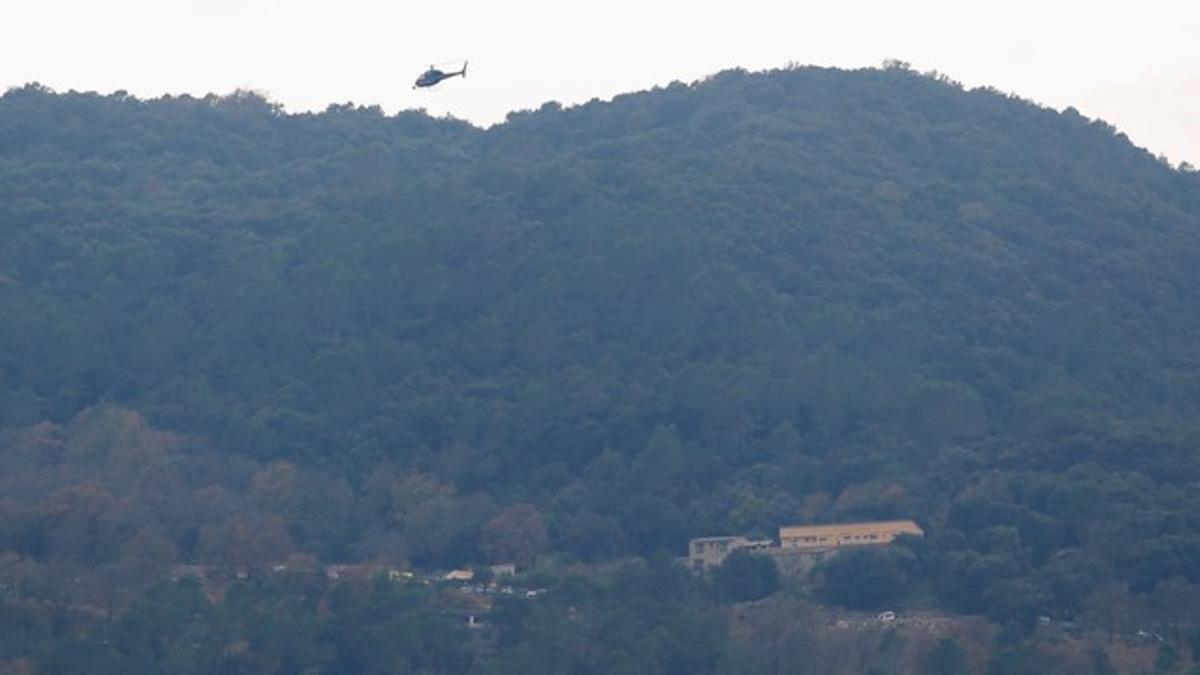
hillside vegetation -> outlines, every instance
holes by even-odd
[[[114,672],[206,672],[212,661],[116,653],[91,629],[38,617],[46,605],[106,605],[125,618],[171,603],[211,630],[216,654],[276,597],[326,604],[325,591],[259,587],[243,606],[208,605],[195,589],[153,586],[173,563],[268,567],[290,557],[327,562],[381,560],[430,568],[513,560],[600,564],[642,555],[650,560],[600,580],[569,579],[557,600],[510,612],[486,667],[508,672],[713,672],[739,662],[722,622],[721,592],[654,557],[683,554],[688,537],[722,534],[769,536],[783,523],[913,517],[927,529],[925,540],[833,562],[815,591],[825,602],[860,608],[925,605],[990,616],[1014,640],[1030,633],[1037,616],[1084,617],[1111,635],[1150,624],[1173,627],[1172,648],[1182,655],[1200,619],[1200,263],[1200,173],[1168,167],[1101,121],[895,67],[854,71],[802,68],[760,73],[735,72],[565,109],[553,102],[485,130],[454,120],[347,105],[293,115],[255,93],[148,100],[22,87],[0,97],[0,478],[0,568],[5,602],[28,613],[21,638],[0,641],[0,659],[28,659],[55,673],[99,663],[78,655],[105,652]],[[405,666],[413,672],[463,672],[472,658],[436,641],[441,617],[416,590],[335,601],[333,614],[288,628],[323,636],[305,662],[254,661],[247,672],[391,672],[345,644],[348,627],[386,605],[424,627]],[[553,661],[573,639],[597,645],[593,661]],[[93,590],[62,591],[56,578],[96,578]],[[561,621],[582,606],[596,611],[594,625]],[[638,652],[621,631],[645,625]],[[708,650],[671,652],[682,641]]]

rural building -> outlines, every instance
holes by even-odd
[[[698,570],[721,564],[728,555],[737,550],[746,549],[753,551],[761,551],[772,547],[774,543],[770,540],[750,540],[740,536],[719,536],[694,539],[689,541],[689,548],[687,561],[690,568]]]
[[[447,581],[469,582],[473,580],[475,575],[473,570],[467,569],[457,569],[447,572],[442,576],[442,580]]]
[[[771,540],[751,540],[741,536],[721,536],[690,539],[687,559],[681,559],[691,570],[702,571],[721,564],[734,551],[744,549],[756,554],[769,556],[774,560],[781,573],[792,577],[805,578],[817,564],[840,549],[858,546],[886,546],[903,533],[923,537],[923,530],[912,520],[866,522],[780,527],[778,544]]]
[[[399,581],[403,579],[413,578],[414,574],[385,566],[370,564],[330,564],[325,567],[325,577],[331,581],[344,581],[358,583],[364,583],[377,576],[386,575],[390,581]]]
[[[855,546],[886,545],[903,533],[923,537],[923,531],[913,520],[866,522],[800,526],[782,526],[779,531],[780,548],[785,550],[808,551],[825,551],[845,547]]]
[[[514,577],[516,574],[516,563],[503,563],[501,564],[495,564],[490,566],[490,569],[494,578],[498,579],[502,577]]]
[[[179,564],[171,566],[169,578],[172,582],[176,582],[184,578],[194,578],[203,581],[207,579],[208,573],[207,568],[201,565],[183,564]]]

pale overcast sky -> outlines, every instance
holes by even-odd
[[[1145,0],[1119,3],[1102,0],[1014,0],[984,3],[967,0],[734,2],[619,0],[585,4],[546,0],[423,2],[343,0],[0,0],[0,89],[36,81],[59,90],[127,91],[139,95],[227,93],[241,86],[263,91],[290,111],[321,110],[333,101],[380,105],[389,112],[417,107],[486,125],[502,120],[509,110],[533,108],[548,100],[571,104],[680,80],[687,82],[735,65],[755,70],[795,63],[845,67],[878,66],[886,57],[909,61],[918,71],[937,70],[969,86],[989,85],[1059,109],[1072,104],[1088,116],[1106,119],[1152,152],[1200,164],[1200,0]],[[449,81],[433,90],[412,91],[411,82],[430,63],[470,58],[468,79]]]

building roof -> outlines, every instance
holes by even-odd
[[[923,530],[912,520],[893,520],[889,521],[873,521],[808,525],[780,526],[780,537],[791,536],[827,535],[849,533],[878,532],[882,530],[895,531],[917,534],[923,534]]]

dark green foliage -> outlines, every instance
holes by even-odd
[[[683,551],[689,537],[723,533],[769,536],[783,523],[917,517],[929,535],[886,551],[834,557],[822,572],[822,598],[854,607],[885,607],[916,594],[952,610],[989,615],[1021,638],[1039,613],[1091,612],[1116,629],[1127,609],[1167,583],[1200,583],[1200,302],[1200,175],[1166,167],[1104,123],[895,68],[851,72],[799,67],[765,74],[739,71],[573,108],[548,105],[485,131],[457,121],[348,105],[294,116],[254,93],[149,100],[23,87],[0,96],[0,576],[4,659],[37,656],[49,672],[150,672],[175,658],[180,635],[229,627],[220,603],[186,621],[143,594],[180,562],[263,573],[281,563],[377,560],[431,567],[475,565],[500,556],[557,556],[592,563]],[[545,672],[702,672],[717,666],[714,651],[686,652],[679,641],[722,644],[706,601],[664,573],[671,599],[645,603],[614,585],[579,590],[581,603],[601,603],[594,624],[570,621],[569,606],[504,614],[504,662]],[[221,667],[302,672],[285,654],[283,634],[304,636],[320,669],[457,669],[463,656],[424,628],[395,650],[369,654],[358,626],[382,611],[421,615],[403,596],[350,599],[328,620],[282,624],[253,602],[233,614],[259,617],[249,653],[268,660]],[[516,508],[532,510],[523,547],[506,546]],[[993,663],[1016,673],[1029,655],[1011,651]],[[70,608],[83,607],[107,627],[90,633]],[[576,655],[579,645],[599,643],[612,653]],[[122,629],[120,650],[97,636]]]
[[[505,611],[506,622],[519,621],[519,628],[506,630],[499,659],[501,673],[553,672],[558,673],[629,673],[685,674],[715,672],[727,642],[720,615],[704,597],[704,589],[680,567],[667,558],[658,558],[643,564],[624,565],[609,582],[602,583],[576,578],[568,581],[517,618]]]
[[[336,592],[330,603],[333,616],[324,622],[319,640],[331,648],[331,662],[327,672],[336,673],[380,672],[445,673],[466,673],[472,659],[467,640],[466,629],[428,606],[427,590],[395,585],[387,581],[378,581],[367,594],[344,586]]]
[[[819,574],[821,579],[820,596],[828,602],[856,609],[882,609],[893,608],[908,593],[909,575],[901,556],[891,549],[861,548],[846,550],[838,553],[820,567]]]
[[[1113,665],[1107,651],[1101,646],[1097,645],[1091,650],[1089,655],[1093,672],[1097,675],[1117,675],[1117,671]]]
[[[773,560],[763,556],[751,554],[742,549],[729,555],[721,565],[715,570],[713,579],[720,598],[727,602],[741,602],[761,599],[779,590],[780,585],[777,566]]]
[[[369,672],[432,673],[467,673],[472,660],[464,628],[429,605],[429,591],[382,582],[369,588],[335,587],[329,593],[326,616],[321,617],[284,588],[255,584],[235,584],[221,603],[210,605],[194,582],[158,587],[132,606],[119,620],[79,637],[51,643],[38,664],[48,673],[129,673],[280,673],[318,672],[330,675]]]
[[[1058,659],[1031,646],[1022,645],[1016,647],[1006,648],[996,652],[988,663],[986,671],[987,675],[1050,675],[1062,672],[1059,666]]]
[[[981,598],[989,617],[1007,627],[1011,625],[1025,631],[1032,629],[1038,616],[1051,611],[1052,603],[1048,593],[1036,583],[1025,580],[1007,580],[1001,579],[990,585]]]
[[[1155,668],[1156,672],[1173,672],[1179,666],[1180,656],[1178,651],[1173,645],[1167,644],[1160,647],[1155,661]]]
[[[954,638],[945,638],[940,641],[934,649],[925,658],[922,668],[923,675],[967,675],[969,671],[965,652]]]

